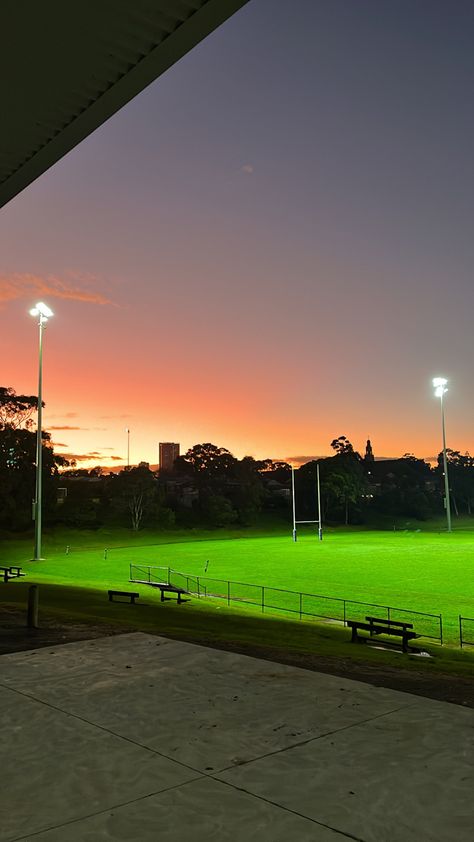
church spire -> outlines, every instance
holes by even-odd
[[[365,455],[364,460],[367,462],[371,462],[375,461],[370,439],[368,439],[366,445]]]

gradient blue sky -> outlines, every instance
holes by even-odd
[[[90,457],[83,464],[120,464],[126,453],[125,425],[131,426],[131,460],[156,462],[158,440],[179,440],[183,448],[208,440],[228,447],[237,455],[284,458],[328,453],[330,439],[344,433],[361,449],[370,435],[376,455],[434,455],[440,448],[439,418],[430,378],[440,373],[451,379],[447,405],[448,446],[474,451],[471,323],[473,310],[474,111],[472,104],[474,73],[474,3],[440,0],[253,0],[243,9],[3,210],[0,221],[1,382],[26,392],[36,389],[36,330],[25,312],[39,298],[45,298],[57,314],[45,338],[45,425],[53,431],[58,451]]]

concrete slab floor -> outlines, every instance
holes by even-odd
[[[134,633],[1,656],[0,661],[0,842],[31,839],[58,842],[64,840],[163,840],[167,842],[235,841],[284,842],[354,839],[369,842],[470,842],[474,836],[474,711],[354,681],[150,635]]]

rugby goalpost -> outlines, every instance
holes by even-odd
[[[302,524],[318,524],[318,537],[319,541],[322,541],[323,535],[322,535],[321,512],[320,483],[319,462],[316,466],[317,497],[318,519],[312,520],[296,520],[296,507],[295,484],[295,470],[293,465],[291,466],[292,476],[292,500],[293,522],[292,538],[295,543],[297,540],[297,525]]]

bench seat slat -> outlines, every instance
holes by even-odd
[[[392,626],[398,626],[413,629],[413,624],[402,621],[398,621],[386,618],[365,617],[366,621],[373,623],[386,624]]]

